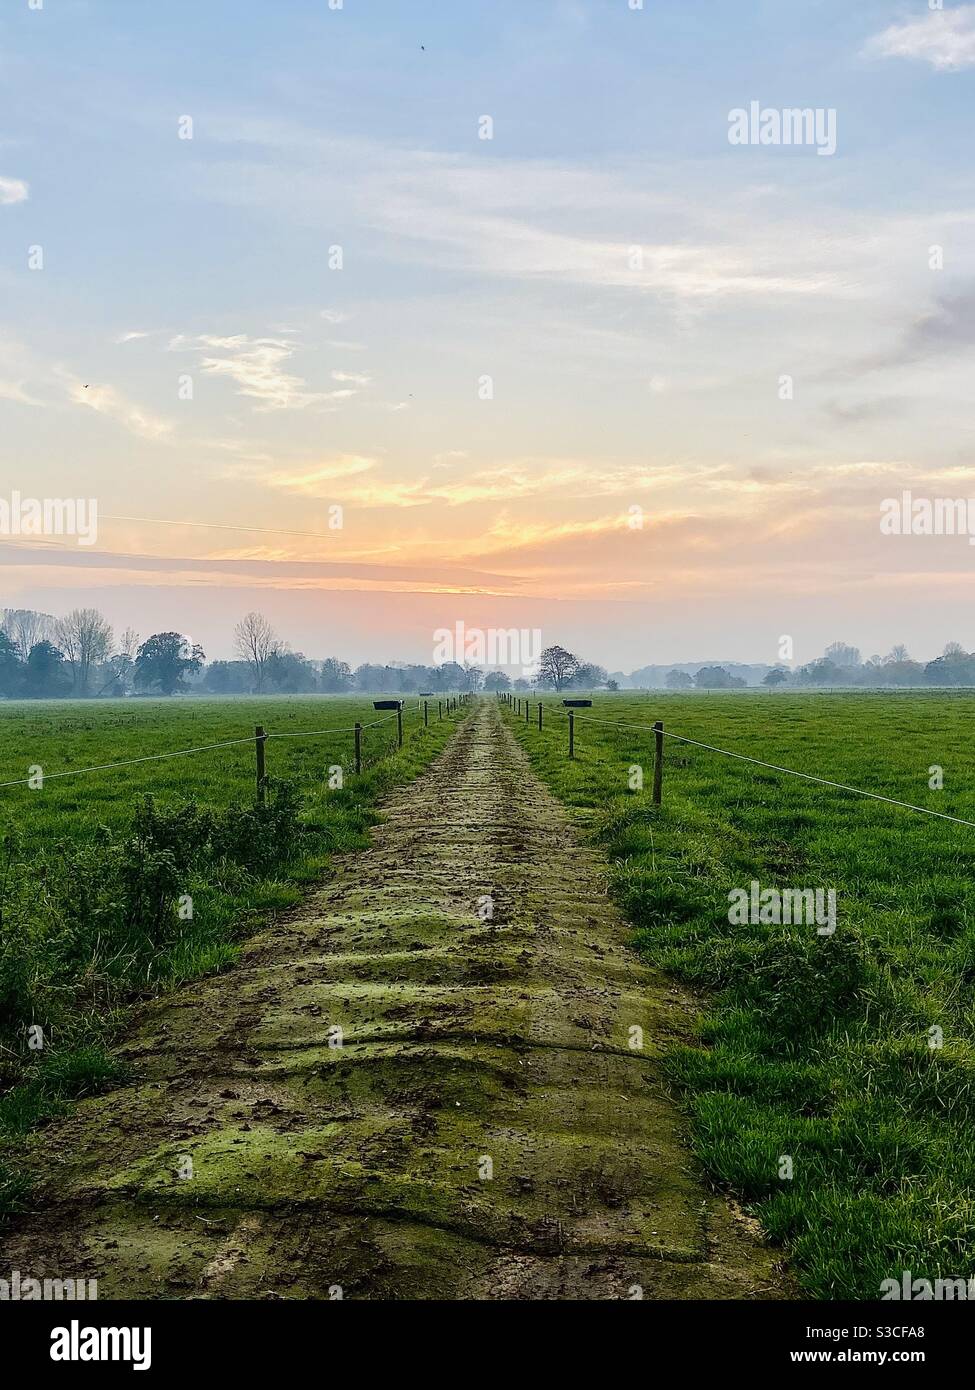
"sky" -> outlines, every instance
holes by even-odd
[[[801,663],[838,639],[881,654],[898,642],[928,660],[951,638],[975,649],[974,552],[966,536],[882,535],[878,518],[887,497],[974,497],[975,193],[972,156],[975,5],[832,0],[644,0],[166,0],[4,0],[0,35],[0,497],[96,499],[98,537],[0,535],[0,607],[99,607],[117,629],[186,631],[213,658],[232,656],[234,623],[251,608],[264,612],[284,639],[310,656],[430,662],[438,627],[527,628],[615,671],[690,659],[776,661],[784,634]],[[835,144],[731,143],[731,112],[806,107],[835,122]]]

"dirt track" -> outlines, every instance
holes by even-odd
[[[626,947],[628,931],[606,897],[603,862],[581,844],[565,812],[533,775],[492,699],[483,700],[427,773],[392,796],[369,851],[344,861],[335,880],[249,944],[239,967],[142,1008],[121,1051],[133,1065],[133,1084],[81,1103],[42,1135],[37,1209],[7,1231],[0,1266],[36,1277],[97,1277],[100,1298],[436,1298],[629,1298],[743,1298],[790,1296],[770,1250],[701,1182],[683,1139],[681,1118],[659,1077],[659,1056],[687,1027],[690,1004],[671,983],[644,967]],[[629,1047],[633,1026],[643,1030],[643,1050]],[[334,1027],[342,1028],[341,1046],[328,1045]]]

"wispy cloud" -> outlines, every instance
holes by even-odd
[[[381,236],[394,235],[399,256],[441,268],[511,280],[642,289],[692,301],[714,296],[790,296],[848,292],[847,282],[837,269],[824,267],[819,245],[781,237],[767,224],[735,227],[735,208],[726,207],[721,231],[684,200],[655,186],[645,165],[610,169],[532,159],[489,162],[423,149],[391,149],[378,141],[331,139],[291,122],[212,121],[214,137],[227,145],[268,150],[268,160],[219,161],[199,170],[204,196],[262,207],[285,208],[305,225],[332,226],[334,211],[326,195],[330,172],[342,180],[349,215]],[[640,229],[650,226],[670,232],[638,246]],[[592,209],[599,209],[599,221],[612,231],[592,230]],[[618,229],[633,227],[633,240],[624,240]]]
[[[147,412],[110,385],[83,384],[79,381],[72,381],[68,387],[68,396],[76,404],[87,407],[117,422],[136,435],[149,440],[162,440],[172,432],[172,424]]]
[[[12,381],[7,381],[0,379],[0,399],[6,400],[16,403],[37,406],[43,403],[29,395],[22,382]]]
[[[245,461],[230,466],[222,473],[225,478],[244,478],[271,488],[295,494],[315,497],[332,496],[334,491],[327,486],[336,480],[355,477],[376,468],[380,460],[369,456],[348,454],[309,463],[287,471],[277,471]]]
[[[252,338],[244,334],[229,336],[201,335],[194,337],[179,335],[169,342],[170,351],[196,351],[200,356],[200,369],[208,374],[229,379],[238,387],[238,394],[257,401],[256,409],[265,411],[299,409],[318,403],[324,398],[320,393],[308,391],[304,378],[283,369],[295,353],[295,344],[284,339]]]
[[[672,467],[638,465],[611,467],[570,459],[531,459],[508,461],[452,476],[446,470],[446,464],[467,458],[460,452],[435,458],[430,474],[406,479],[376,475],[380,459],[352,455],[284,473],[248,468],[246,476],[271,488],[320,498],[353,500],[358,508],[412,508],[436,505],[452,508],[474,503],[504,505],[544,497],[581,501],[604,497],[632,498],[653,487],[715,478],[727,470],[724,464]]]
[[[475,215],[464,209],[444,206],[420,216],[418,202],[404,200],[389,207],[388,216],[402,236],[439,246],[438,259],[465,271],[476,268],[504,278],[551,281],[589,286],[641,289],[692,299],[717,295],[812,295],[842,287],[833,271],[792,267],[780,259],[777,267],[743,249],[719,246],[667,243],[637,245],[605,238],[567,234],[510,218]]]
[[[0,176],[0,205],[12,205],[27,201],[29,196],[29,188],[27,183],[22,180]]]
[[[327,408],[329,403],[346,399],[356,393],[347,387],[327,392],[310,390],[304,377],[285,369],[299,348],[297,343],[281,338],[252,338],[245,334],[222,336],[205,334],[196,336],[177,335],[168,345],[172,351],[192,351],[199,354],[201,370],[211,375],[226,378],[236,385],[238,394],[256,401],[255,411],[301,410],[313,406]],[[353,381],[353,376],[341,377],[333,372],[335,380]]]
[[[41,387],[50,380],[50,364],[37,358],[33,352],[19,339],[8,336],[0,330],[0,399],[19,404],[41,406],[45,403],[34,394],[34,387]]]
[[[868,56],[912,58],[925,61],[938,70],[955,71],[975,65],[975,6],[963,5],[951,9],[931,10],[922,18],[891,26],[871,38],[864,49]]]

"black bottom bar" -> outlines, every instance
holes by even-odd
[[[530,1334],[527,1346],[551,1368],[564,1357],[576,1359],[583,1342],[603,1350],[606,1371],[628,1350],[640,1357],[650,1375],[663,1356],[678,1360],[683,1373],[713,1369],[726,1375],[761,1370],[787,1371],[796,1365],[874,1365],[948,1371],[970,1347],[972,1316],[965,1303],[924,1303],[652,1302],[633,1299],[573,1306],[569,1317],[556,1301],[536,1305],[485,1303],[448,1306],[453,1336],[470,1317],[472,1327],[496,1332],[501,1325]],[[19,1378],[55,1365],[68,1382],[79,1371],[134,1373],[133,1361],[52,1360],[52,1348],[74,1357],[117,1345],[125,1352],[126,1337],[102,1339],[101,1328],[138,1329],[140,1336],[128,1339],[129,1354],[149,1361],[147,1372],[169,1377],[210,1370],[222,1373],[279,1374],[294,1356],[312,1358],[343,1347],[363,1370],[384,1361],[383,1347],[396,1350],[396,1322],[401,1319],[405,1344],[414,1345],[425,1321],[432,1334],[443,1325],[443,1304],[429,1310],[422,1305],[350,1299],[320,1303],[276,1301],[241,1303],[227,1301],[58,1303],[0,1302],[0,1332],[8,1365],[18,1365]],[[477,1352],[480,1379],[493,1354],[511,1372],[512,1343],[484,1341]],[[629,1344],[592,1342],[593,1334],[623,1336]],[[350,1331],[381,1335],[379,1341],[349,1341]]]

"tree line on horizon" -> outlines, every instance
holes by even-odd
[[[462,691],[615,686],[603,668],[581,661],[558,645],[543,651],[537,675],[531,680],[511,677],[502,671],[485,672],[478,666],[450,661],[437,665],[364,663],[355,668],[335,657],[314,660],[290,649],[263,615],[251,611],[236,626],[234,636],[236,659],[207,662],[203,648],[177,631],[154,633],[143,641],[130,627],[117,637],[99,610],[81,607],[59,618],[30,609],[0,609],[0,698],[118,698],[136,695],[173,695],[183,693],[226,695],[262,694],[441,693]]]
[[[823,687],[878,687],[975,686],[975,653],[967,653],[958,642],[949,642],[939,657],[925,663],[913,660],[904,645],[896,645],[886,656],[874,655],[864,661],[858,648],[842,642],[835,642],[819,657],[794,669],[782,662],[770,667],[761,664],[743,668],[756,678],[751,682],[735,672],[735,666],[742,670],[742,664],[687,663],[671,667],[647,667],[632,673],[632,685],[641,688],[653,687],[658,673],[663,687],[676,691],[698,689],[740,689],[756,683],[770,688],[795,689]]]
[[[941,655],[925,663],[912,659],[905,646],[898,644],[885,656],[876,655],[862,661],[859,648],[840,642],[831,643],[822,656],[792,672],[780,665],[772,668],[762,682],[770,687],[843,686],[975,686],[975,653],[967,653],[959,643],[953,641],[946,644]]]
[[[237,624],[234,634],[235,659],[208,661],[202,648],[177,631],[154,633],[143,641],[130,627],[117,636],[99,610],[83,607],[58,618],[30,609],[0,609],[0,698],[116,698],[134,695],[215,694],[437,694],[455,691],[618,690],[622,681],[557,644],[543,650],[535,673],[513,678],[503,670],[485,671],[473,664],[450,661],[436,665],[365,662],[354,669],[336,656],[315,660],[290,649],[263,615],[251,611]],[[887,656],[862,660],[858,648],[836,641],[819,658],[794,670],[781,663],[768,669],[761,682],[768,687],[975,685],[975,655],[951,641],[937,659],[924,663],[913,661],[904,646],[895,646]],[[723,665],[705,664],[693,673],[675,666],[665,675],[664,686],[673,690],[742,688],[748,683]]]

